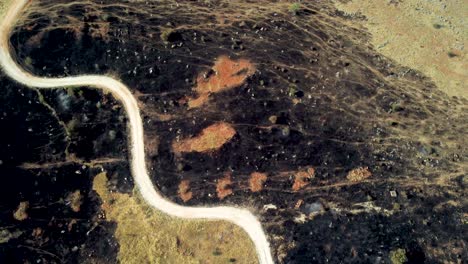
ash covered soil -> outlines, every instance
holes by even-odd
[[[400,66],[376,52],[370,44],[367,32],[351,27],[350,19],[326,1],[311,1],[297,5],[284,1],[160,1],[90,1],[85,3],[64,1],[35,1],[28,8],[11,37],[13,51],[24,68],[39,76],[63,76],[83,74],[105,74],[121,79],[132,91],[139,102],[144,119],[147,161],[155,186],[172,201],[184,205],[230,205],[250,208],[261,220],[271,243],[274,256],[279,263],[371,262],[416,263],[460,262],[468,258],[466,237],[467,209],[466,188],[468,180],[466,138],[468,119],[467,99],[449,96],[440,91],[431,80],[414,70]],[[63,124],[73,119],[78,128],[87,120],[69,115],[91,112],[103,123],[96,133],[73,129],[77,134],[60,130],[60,121],[52,122],[56,128],[43,126],[45,117],[33,121],[47,133],[64,138],[35,153],[28,151],[41,141],[40,132],[23,138],[4,130],[1,145],[21,145],[5,154],[3,169],[10,158],[12,170],[31,159],[22,157],[25,152],[36,156],[30,158],[44,162],[70,155],[86,160],[114,157],[126,158],[125,121],[121,112],[77,107],[81,112],[75,113],[60,106],[72,95],[82,104],[102,105],[102,99],[85,97],[89,91],[78,89],[77,94],[61,90],[47,92],[43,96]],[[0,112],[10,116],[23,106],[22,116],[36,106],[9,102],[23,96],[8,93]],[[24,127],[19,114],[7,126]],[[132,189],[132,183],[121,179],[119,185],[123,191]],[[116,177],[127,174],[126,166],[116,166]],[[8,242],[1,252],[10,252],[16,245]],[[92,182],[80,179],[89,189]],[[8,206],[18,207],[19,199]],[[29,97],[37,95],[28,90]]]
[[[118,251],[118,242],[114,237],[116,224],[105,220],[105,215],[100,207],[102,201],[92,188],[94,176],[104,170],[108,171],[111,189],[120,192],[131,192],[132,184],[128,169],[125,118],[125,113],[110,95],[104,95],[94,90],[80,88],[40,91],[23,87],[15,83],[0,73],[0,86],[2,90],[0,98],[0,127],[2,128],[0,142],[0,173],[2,180],[0,187],[0,263],[115,263]]]

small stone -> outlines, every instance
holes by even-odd
[[[316,202],[312,203],[306,203],[304,207],[304,211],[306,214],[317,213],[322,211],[323,209],[323,205],[319,202]]]
[[[277,208],[277,206],[273,204],[267,204],[263,206],[263,210],[267,211],[268,210],[276,210]]]
[[[392,190],[391,192],[390,190],[390,196],[393,197],[397,197],[397,192]]]

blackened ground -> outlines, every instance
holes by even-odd
[[[367,42],[369,35],[350,26],[352,22],[337,12],[325,1],[311,1],[301,4],[298,12],[291,12],[289,3],[273,1],[177,1],[139,2],[117,1],[95,1],[85,4],[66,1],[37,1],[30,6],[25,17],[11,38],[19,62],[27,69],[40,76],[62,76],[90,73],[107,74],[119,78],[130,87],[139,100],[145,120],[146,142],[151,142],[148,162],[155,183],[164,194],[176,202],[183,203],[178,194],[178,185],[183,180],[189,180],[193,197],[187,204],[232,204],[250,207],[258,212],[268,231],[279,261],[303,263],[312,260],[319,262],[346,260],[350,262],[366,259],[373,262],[382,259],[388,261],[394,251],[405,250],[407,259],[459,261],[466,255],[466,237],[453,235],[452,230],[460,230],[465,222],[467,150],[464,135],[468,129],[467,100],[441,94],[432,82],[417,72],[400,66],[375,52]],[[208,71],[220,55],[251,60],[257,71],[240,87],[209,96],[211,101],[199,108],[188,109],[185,98],[196,96],[193,88],[198,74]],[[218,150],[208,154],[190,153],[175,156],[170,146],[176,138],[186,138],[196,135],[204,128],[220,121],[230,123],[237,132],[233,139]],[[303,189],[293,191],[294,173],[310,166],[315,169],[315,176]],[[233,194],[220,201],[216,194],[216,182],[231,171]],[[251,172],[267,173],[267,180],[261,192],[251,193],[248,182]],[[373,175],[355,183],[345,178],[350,170],[367,166]],[[278,209],[262,210],[266,204],[273,204]],[[85,143],[91,140],[78,131]],[[56,107],[61,116],[67,112]],[[101,132],[110,127],[102,126],[97,131]],[[310,233],[325,236],[320,239]],[[434,240],[431,234],[440,234]]]
[[[104,96],[93,90],[81,89],[41,92],[23,87],[6,78],[0,72],[1,93],[0,102],[0,177],[3,181],[0,185],[0,263],[117,263],[118,244],[113,236],[117,224],[107,221],[100,208],[101,200],[92,189],[93,177],[102,170],[106,170],[109,176],[110,188],[122,192],[129,192],[134,188],[129,174],[126,151],[125,121],[119,108],[111,108],[117,103],[108,96]],[[112,141],[108,136],[110,131],[116,131]],[[21,204],[27,204],[25,210],[17,211]],[[99,110],[94,106],[101,103]]]
[[[87,168],[83,169],[81,164],[73,164],[57,168],[34,170],[10,169],[1,169],[2,174],[0,218],[2,223],[0,228],[3,235],[12,237],[0,245],[0,263],[20,263],[41,261],[43,263],[80,263],[84,260],[99,259],[106,263],[115,263],[118,249],[118,245],[113,236],[115,224],[99,219],[100,207],[100,199],[92,190],[92,180],[97,171]],[[30,203],[27,210],[28,218],[22,221],[13,218],[13,214],[20,203],[26,201]],[[82,204],[78,212],[73,211],[67,198],[72,193],[79,190],[82,197]]]
[[[121,105],[114,100],[111,95],[103,95],[96,90],[88,89],[62,89],[41,91],[45,100],[52,108],[56,110],[58,116],[65,125],[70,137],[70,144],[68,151],[75,154],[76,157],[85,160],[97,159],[97,157],[118,158],[126,157],[127,153],[126,134],[126,117]]]
[[[466,203],[461,206],[448,203],[441,206],[440,202],[447,199],[460,200],[467,199],[462,195],[455,195],[447,198],[447,192],[457,193],[457,188],[467,188],[462,186],[456,186],[449,190],[435,191],[431,187],[418,190],[411,188],[400,190],[400,197],[394,199],[392,214],[373,211],[365,213],[341,214],[331,210],[302,225],[294,235],[289,237],[290,241],[295,241],[297,245],[294,250],[290,251],[287,258],[292,263],[328,262],[335,263],[370,263],[376,261],[385,261],[387,254],[396,249],[402,249],[406,250],[407,263],[442,263],[445,258],[459,263],[468,257],[466,249],[466,227],[460,224],[464,218],[463,214],[468,208]],[[427,248],[438,249],[445,252],[435,254]],[[304,241],[299,237],[311,237]],[[286,226],[295,224],[285,222]],[[355,205],[355,209],[359,209],[359,206]],[[417,208],[411,208],[417,204]]]
[[[25,89],[7,79],[0,73],[0,85],[2,89],[0,99],[0,127],[2,128],[0,140],[0,154],[1,166],[8,166],[13,167],[25,162],[41,160],[45,161],[53,161],[62,159],[64,156],[63,150],[66,145],[65,133],[60,125],[56,121],[47,108],[39,102],[37,92],[33,90]],[[50,135],[55,135],[52,141]],[[42,154],[47,153],[47,155]]]

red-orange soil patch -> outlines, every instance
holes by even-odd
[[[263,188],[263,186],[267,179],[267,174],[264,173],[254,172],[249,176],[251,176],[249,182],[250,190],[253,192],[258,192],[262,190]]]
[[[357,168],[350,171],[347,176],[347,179],[352,182],[358,182],[368,178],[372,176],[372,174],[369,169],[368,167],[359,167],[361,168]]]
[[[255,72],[255,66],[250,61],[245,59],[233,60],[226,56],[220,56],[216,61],[214,65],[210,71],[201,74],[196,78],[197,85],[194,89],[197,93],[199,97],[189,99],[189,108],[195,108],[202,105],[208,101],[210,94],[228,90],[239,86],[245,82],[245,80]]]
[[[189,201],[193,197],[193,193],[190,190],[190,182],[187,180],[182,180],[179,185],[178,188],[178,193],[180,198],[185,202]]]
[[[299,171],[294,174],[295,179],[294,183],[292,187],[293,191],[297,191],[303,188],[309,184],[309,180],[315,177],[315,172],[314,168],[310,167],[309,167],[304,170]]]
[[[230,187],[232,183],[231,177],[231,173],[227,172],[224,177],[224,178],[219,179],[217,183],[217,187],[216,189],[218,198],[222,200],[223,199],[228,196],[232,194],[233,192],[232,188],[230,188]]]
[[[231,140],[236,133],[235,129],[229,124],[224,122],[220,122],[212,125],[202,130],[200,134],[192,138],[172,142],[172,148],[174,153],[179,154],[185,152],[208,152],[216,150],[222,147],[226,143]]]

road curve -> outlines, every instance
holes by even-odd
[[[144,146],[144,134],[142,120],[137,102],[128,88],[122,83],[110,77],[95,75],[88,75],[60,78],[41,78],[24,71],[11,57],[9,49],[9,36],[17,18],[30,0],[15,0],[0,23],[0,64],[6,74],[13,79],[26,86],[47,89],[66,87],[87,86],[102,89],[111,92],[123,105],[126,111],[129,122],[130,159],[131,171],[142,196],[146,202],[158,210],[172,216],[191,219],[201,219],[224,220],[234,223],[246,231],[255,245],[260,264],[272,264],[273,262],[269,244],[260,222],[252,213],[245,209],[230,207],[187,207],[176,204],[164,198],[158,193],[153,185],[146,168]]]

